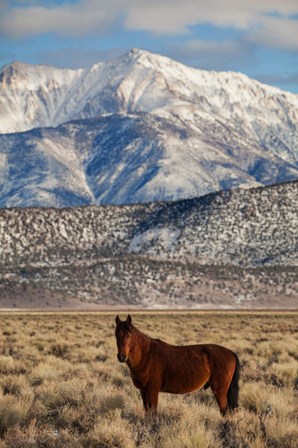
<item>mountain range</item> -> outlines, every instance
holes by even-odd
[[[30,206],[59,207],[105,204],[117,205],[178,200],[202,196],[212,192],[240,187],[248,188],[298,180],[298,96],[257,82],[239,73],[209,72],[187,67],[165,57],[135,49],[112,62],[96,64],[90,68],[74,70],[32,65],[16,62],[1,68],[0,76],[0,207],[26,207]]]

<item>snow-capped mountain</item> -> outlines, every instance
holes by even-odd
[[[298,96],[260,83],[238,73],[207,72],[187,67],[164,57],[139,50],[134,50],[110,63],[99,63],[89,69],[71,70],[15,63],[3,68],[0,75],[0,143],[0,207],[33,205],[60,206],[103,203],[118,204],[180,199],[198,196],[211,192],[243,185],[247,187],[277,183],[298,178]]]

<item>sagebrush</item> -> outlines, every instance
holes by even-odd
[[[293,448],[297,446],[298,434],[297,414],[298,362],[297,313],[259,313],[187,312],[159,313],[139,312],[134,314],[134,321],[141,330],[153,337],[160,338],[174,344],[215,343],[227,346],[237,353],[241,361],[240,408],[235,414],[225,418],[221,417],[211,391],[201,391],[188,395],[180,396],[160,394],[159,415],[155,418],[145,418],[138,392],[133,386],[126,367],[117,362],[114,333],[114,321],[116,313],[22,313],[14,314],[4,313],[0,315],[0,448],[69,447],[73,448],[112,447],[126,448],[143,447],[211,448],[224,447],[256,447]]]

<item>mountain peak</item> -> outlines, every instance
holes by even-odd
[[[120,61],[120,64],[122,60],[125,64],[125,62],[129,61],[129,63],[134,63],[140,60],[149,59],[153,60],[155,58],[159,56],[146,50],[141,49],[137,48],[132,48],[131,50],[123,55],[119,56],[116,60],[111,62],[116,63]]]
[[[129,53],[129,54],[133,56],[135,55],[139,55],[144,53],[147,51],[137,48],[132,48]]]
[[[210,192],[242,186],[265,185],[298,178],[298,96],[256,82],[242,75],[231,73],[209,72],[187,67],[166,57],[133,48],[128,54],[110,62],[96,64],[89,69],[69,70],[46,66],[27,65],[17,62],[7,66],[1,76],[6,79],[0,83],[0,131],[4,134],[15,133],[45,127],[42,132],[33,131],[18,135],[2,135],[0,149],[1,206],[43,204],[60,206],[93,203],[118,204],[190,198]],[[10,163],[19,168],[10,169]]]
[[[170,61],[173,64],[181,65],[179,63],[165,56],[142,49],[138,48],[132,48],[129,52],[118,58],[120,60],[124,59],[125,60],[129,60],[133,62],[141,61],[145,61],[154,66],[157,63],[163,62],[166,63]]]

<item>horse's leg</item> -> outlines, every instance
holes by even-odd
[[[222,368],[220,374],[217,368],[217,373],[212,373],[209,382],[210,386],[213,392],[217,402],[220,409],[221,414],[224,416],[227,412],[229,408],[228,397],[228,391],[232,380],[235,366],[232,369],[230,365],[226,365]]]
[[[225,384],[220,386],[211,382],[210,386],[213,392],[217,402],[220,409],[221,414],[224,416],[226,413],[228,409],[228,401],[227,396],[228,388]]]
[[[148,409],[148,405],[147,392],[143,390],[141,390],[141,395],[143,403],[144,409],[147,413]]]
[[[158,399],[159,389],[155,387],[150,387],[147,391],[147,413],[154,414],[156,413],[158,404]]]

